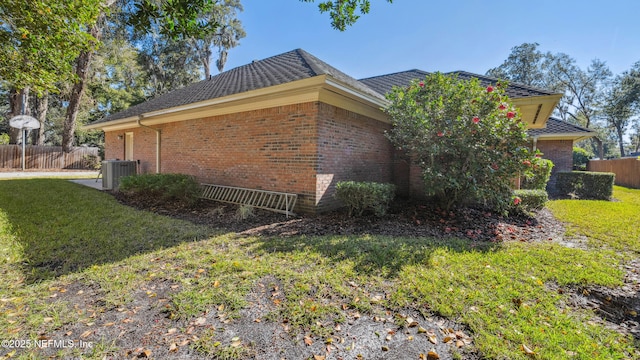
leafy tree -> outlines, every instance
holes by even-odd
[[[40,94],[46,91],[56,91],[55,83],[70,78],[73,74],[72,63],[82,51],[94,49],[97,44],[94,37],[85,30],[95,24],[102,9],[102,0],[52,0],[46,1],[24,0],[2,0],[0,4],[0,78],[14,88],[19,90],[29,88],[34,92]]]
[[[488,70],[486,74],[499,79],[503,79],[523,84],[544,88],[547,84],[545,73],[542,67],[546,55],[538,49],[539,43],[524,43],[520,45],[512,48],[508,58],[500,66]]]
[[[614,81],[611,88],[607,90],[604,101],[604,105],[602,111],[604,117],[608,125],[614,130],[618,143],[621,157],[625,157],[624,140],[624,135],[629,124],[630,126],[631,118],[634,114],[633,107],[635,100],[630,96],[628,88],[623,85],[623,76],[617,76]]]
[[[603,99],[603,90],[607,86],[612,74],[604,62],[594,59],[586,70],[581,69],[575,64],[576,60],[563,53],[557,54],[547,54],[544,66],[549,78],[550,89],[564,93],[565,95],[558,105],[557,111],[562,119],[590,128],[599,115],[600,105]]]
[[[392,103],[386,110],[394,125],[387,135],[395,146],[407,152],[422,170],[426,194],[434,197],[447,208],[464,205],[475,202],[485,203],[503,211],[507,210],[511,202],[513,180],[520,174],[531,176],[530,168],[534,159],[529,150],[525,125],[504,91],[507,83],[501,82],[494,86],[482,87],[477,79],[466,81],[450,76],[437,73],[428,75],[423,81],[413,83],[407,88],[395,87],[387,97]]]
[[[324,13],[328,12],[331,18],[331,24],[333,28],[344,32],[348,26],[352,26],[359,19],[361,15],[369,13],[370,9],[370,0],[339,0],[337,1],[321,1],[318,5],[320,12]],[[300,0],[306,2],[313,2],[316,0]],[[386,0],[391,4],[393,0]]]
[[[241,23],[237,18],[237,12],[243,10],[242,6],[238,0],[226,0],[216,7],[216,11],[203,15],[210,18],[220,25],[218,31],[201,38],[190,38],[189,42],[197,53],[197,57],[203,65],[204,77],[209,78],[211,74],[211,63],[213,55],[213,48],[217,48],[218,56],[216,62],[216,66],[221,73],[226,63],[228,50],[233,48],[239,45],[239,40],[247,35],[246,34]]]
[[[640,113],[640,62],[637,62],[631,70],[627,71],[616,77],[605,93],[604,104],[602,108],[603,115],[609,127],[613,129],[617,139],[620,152],[620,156],[625,157],[624,136],[628,127],[633,123],[633,117]]]

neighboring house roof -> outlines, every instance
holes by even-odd
[[[159,96],[120,112],[108,116],[90,125],[138,116],[150,112],[172,108],[208,100],[241,93],[323,75],[328,75],[334,79],[357,90],[384,101],[384,96],[360,82],[305,51],[301,49],[297,49],[288,52],[244,65],[221,73],[210,78]]]
[[[548,139],[551,140],[562,140],[562,139],[578,141],[588,138],[597,136],[596,132],[592,130],[569,123],[554,117],[550,117],[547,122],[545,128],[539,129],[532,129],[528,130],[529,137],[536,138],[543,140]]]
[[[429,73],[425,71],[416,69],[362,79],[360,81],[382,94],[390,92],[394,86],[406,86],[410,84],[412,80],[417,80],[425,78]],[[542,96],[556,94],[552,92],[517,83],[510,82],[506,90],[507,94],[510,98],[520,98],[532,96]],[[444,74],[447,75],[456,74],[459,79],[468,80],[476,77],[484,87],[496,83],[499,79],[483,75],[475,74],[463,71],[455,71]]]

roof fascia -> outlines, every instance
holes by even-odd
[[[593,137],[597,137],[597,133],[593,132],[584,133],[583,131],[579,133],[556,133],[542,134],[535,136],[531,136],[531,138],[536,138],[538,141],[543,140],[568,140],[579,141]]]

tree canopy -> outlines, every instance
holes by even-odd
[[[82,51],[93,49],[98,45],[96,39],[87,32],[87,28],[95,24],[103,8],[103,0],[51,0],[46,2],[31,0],[1,0],[0,5],[0,79],[11,87],[19,89],[29,88],[34,92],[40,94],[46,91],[57,91],[56,84],[71,77],[73,73],[72,64]]]

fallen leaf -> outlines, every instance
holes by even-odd
[[[431,343],[436,344],[438,343],[438,340],[436,335],[434,333],[433,335],[429,335],[428,338]]]
[[[200,317],[196,319],[194,323],[196,325],[201,326],[205,324],[207,320],[203,317]]]
[[[535,355],[536,353],[527,346],[528,345],[522,344],[521,347],[522,350],[525,354],[530,355]]]
[[[389,347],[387,346],[382,346],[382,351],[389,351]]]
[[[309,337],[307,335],[303,340],[306,345],[309,346],[313,344],[313,340]]]
[[[219,305],[217,309],[219,312],[224,311],[225,307],[225,306],[226,305],[223,304]]]
[[[431,349],[427,354],[427,360],[436,360],[440,359],[440,358],[437,352],[434,351],[436,350]]]
[[[321,355],[314,355],[314,360],[325,360],[325,356]]]
[[[235,337],[231,339],[231,346],[234,347],[238,347],[243,344],[242,343],[241,339],[239,337]]]
[[[88,330],[84,332],[80,335],[80,338],[86,338],[92,334],[93,332],[93,330]]]
[[[42,319],[44,320],[42,321],[46,322],[50,322],[54,320],[52,317],[46,317]]]
[[[448,335],[444,337],[443,340],[444,343],[448,343],[452,341],[455,337],[451,336],[452,335]]]
[[[464,343],[462,340],[457,340],[456,342],[456,346],[457,348],[461,348],[464,347],[465,344]]]
[[[426,329],[422,327],[418,327],[418,333],[426,333],[427,331]]]
[[[178,347],[176,343],[172,343],[169,348],[169,352],[176,352],[178,349]]]
[[[141,358],[149,358],[151,354],[151,351],[147,349],[145,349],[136,357]]]
[[[116,324],[113,322],[108,322],[110,323],[106,323],[102,326],[107,327],[113,326]]]

